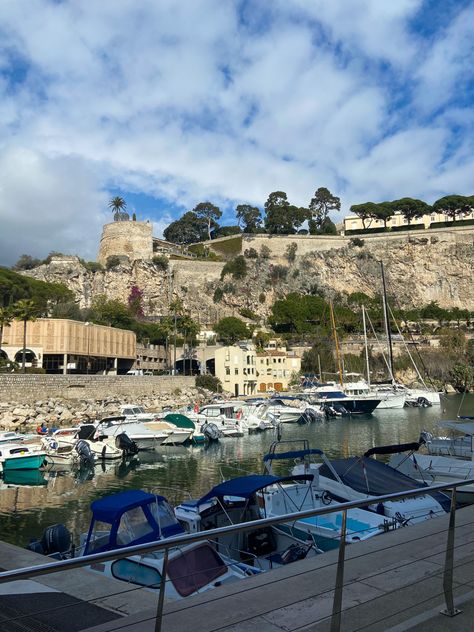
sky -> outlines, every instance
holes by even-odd
[[[474,0],[156,0],[0,0],[0,265],[12,265],[22,253],[42,258],[54,250],[95,260],[102,226],[113,218],[108,203],[115,194],[123,197],[138,220],[151,219],[157,237],[169,223],[206,199],[221,207],[223,224],[235,224],[234,208],[242,202],[263,207],[270,191],[285,190],[291,203],[307,206],[317,187],[326,187],[342,201],[341,213],[332,216],[335,222],[347,215],[351,204],[411,196],[431,202],[450,193],[473,195],[474,153]]]

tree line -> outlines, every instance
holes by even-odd
[[[262,211],[258,207],[246,204],[236,205],[235,212],[237,225],[229,226],[220,226],[218,222],[222,216],[222,212],[219,207],[208,201],[197,204],[192,210],[187,212],[180,218],[169,225],[164,231],[164,236],[167,241],[180,244],[189,244],[220,237],[243,233],[293,234],[300,233],[319,234],[336,234],[336,227],[329,217],[329,213],[333,211],[339,211],[341,206],[340,198],[334,195],[326,188],[320,187],[315,192],[307,207],[301,207],[291,204],[286,193],[282,191],[277,191],[270,193]],[[307,222],[308,229],[301,228]]]
[[[472,212],[474,205],[474,196],[448,195],[437,200],[431,205],[420,199],[406,197],[397,200],[374,203],[370,202],[352,205],[349,210],[361,219],[364,229],[369,228],[371,220],[378,220],[383,222],[385,228],[387,228],[387,223],[396,213],[400,213],[406,220],[409,226],[413,221],[433,212],[443,214],[448,220],[455,221],[461,219]],[[368,222],[369,226],[365,223]]]

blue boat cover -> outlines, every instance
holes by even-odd
[[[192,503],[194,506],[198,506],[212,499],[227,496],[232,496],[245,499],[250,497],[258,491],[270,485],[291,481],[300,480],[310,481],[314,479],[313,475],[301,475],[281,477],[270,475],[251,475],[247,476],[237,477],[224,482],[214,487],[205,495],[198,500]],[[191,503],[187,502],[182,504],[190,505]]]
[[[162,496],[156,495],[145,492],[141,490],[130,490],[103,497],[100,499],[96,500],[91,503],[91,510],[93,515],[93,519],[112,524],[117,517],[121,516],[124,512],[139,506],[153,502],[167,500]]]
[[[319,456],[323,455],[323,451],[318,449],[307,449],[303,450],[290,451],[279,453],[269,453],[264,456],[263,459],[264,462],[273,460],[302,458],[313,454]]]

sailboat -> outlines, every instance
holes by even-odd
[[[387,366],[391,382],[370,386],[370,373],[365,319],[366,313],[363,307],[364,338],[366,354],[367,374],[366,393],[379,396],[382,400],[377,408],[400,408],[402,399],[405,406],[424,407],[441,404],[440,397],[441,393],[427,386],[406,343],[405,348],[415,370],[422,387],[408,387],[400,383],[395,379],[393,358],[392,337],[390,325],[390,315],[395,323],[400,338],[405,342],[391,310],[388,305],[384,270],[383,262],[380,262],[381,270],[383,293],[382,292],[385,333],[387,344]],[[364,389],[363,382],[345,386],[352,386],[352,391],[359,389]]]

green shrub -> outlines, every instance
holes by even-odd
[[[227,262],[224,266],[221,273],[221,279],[223,279],[227,274],[231,274],[233,278],[239,280],[244,279],[247,274],[247,264],[244,256],[240,255]]]
[[[236,291],[236,288],[234,284],[230,283],[225,283],[222,289],[222,290],[224,294],[229,294],[234,295]]]
[[[263,292],[262,291],[259,295],[259,299],[258,299],[261,304],[265,303],[266,299],[266,294]]]
[[[164,255],[154,255],[152,259],[153,264],[159,269],[163,271],[167,271],[169,266],[169,262],[167,257]]]
[[[109,270],[113,269],[119,266],[121,262],[120,257],[116,255],[112,255],[107,258],[106,263],[106,269]]]
[[[249,248],[244,251],[244,256],[250,259],[254,259],[258,258],[258,253],[256,249],[251,247],[252,248]]]
[[[269,247],[265,244],[261,246],[259,257],[263,259],[269,259],[271,255],[271,251]]]
[[[348,244],[352,247],[363,247],[364,245],[364,240],[360,238],[356,237],[354,237],[350,239],[350,244]]]
[[[219,393],[222,392],[222,385],[220,381],[216,376],[206,374],[204,375],[197,375],[195,383],[196,387],[205,389],[210,391]]]
[[[242,317],[247,318],[253,320],[258,320],[259,318],[257,314],[250,309],[245,307],[242,308],[238,310],[238,312]]]
[[[219,303],[222,299],[224,295],[224,291],[222,288],[218,287],[217,287],[214,292],[213,297],[213,302],[215,303]]]
[[[297,243],[293,242],[289,244],[288,245],[285,252],[285,257],[288,261],[290,263],[294,262],[296,257],[297,247]]]
[[[88,262],[81,260],[81,262],[85,268],[89,271],[93,273],[101,271],[104,271],[104,267],[101,263],[93,261],[88,261]]]
[[[284,266],[278,265],[274,265],[271,269],[269,273],[269,277],[273,282],[280,281],[284,281],[287,277],[289,268]]]

